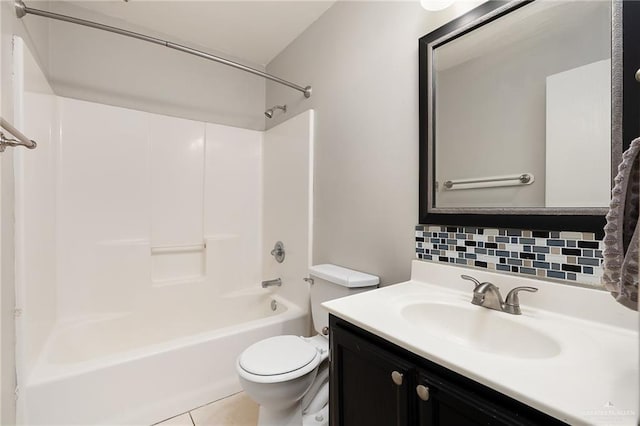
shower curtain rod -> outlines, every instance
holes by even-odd
[[[114,33],[160,45],[169,48],[227,65],[259,76],[302,92],[306,98],[310,98],[312,90],[311,86],[303,87],[259,70],[234,62],[230,60],[165,40],[131,31],[86,20],[69,16],[32,8],[26,6],[22,0],[15,0],[14,5],[17,17],[22,18],[28,14],[40,16],[81,25]]]
[[[21,132],[5,119],[0,116],[0,127],[1,127],[13,135],[16,139],[8,138],[0,131],[0,152],[4,152],[7,147],[12,147],[23,146],[29,149],[34,149],[37,147],[37,143],[35,141],[28,138]]]

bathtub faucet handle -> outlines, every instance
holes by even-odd
[[[273,250],[269,253],[273,256],[278,263],[282,263],[284,261],[285,257],[285,252],[283,243],[281,241],[277,241],[274,246]]]

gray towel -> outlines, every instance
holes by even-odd
[[[624,154],[616,176],[609,211],[606,218],[604,245],[604,271],[602,282],[618,302],[631,309],[638,310],[638,259],[639,229],[637,225],[639,217],[640,185],[640,138],[633,140],[628,150]]]

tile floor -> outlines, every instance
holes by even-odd
[[[244,392],[240,392],[229,397],[219,400],[156,424],[155,426],[256,426],[258,417],[258,405],[249,398]]]

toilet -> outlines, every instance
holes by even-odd
[[[379,277],[331,264],[313,265],[308,271],[313,280],[310,291],[311,310],[314,327],[318,334],[309,338],[291,335],[276,336],[259,341],[245,349],[237,359],[236,366],[241,385],[247,395],[260,405],[258,426],[327,426],[329,422],[329,389],[328,379],[329,375],[328,360],[329,352],[328,329],[328,311],[321,306],[323,302],[376,288],[379,283]]]

